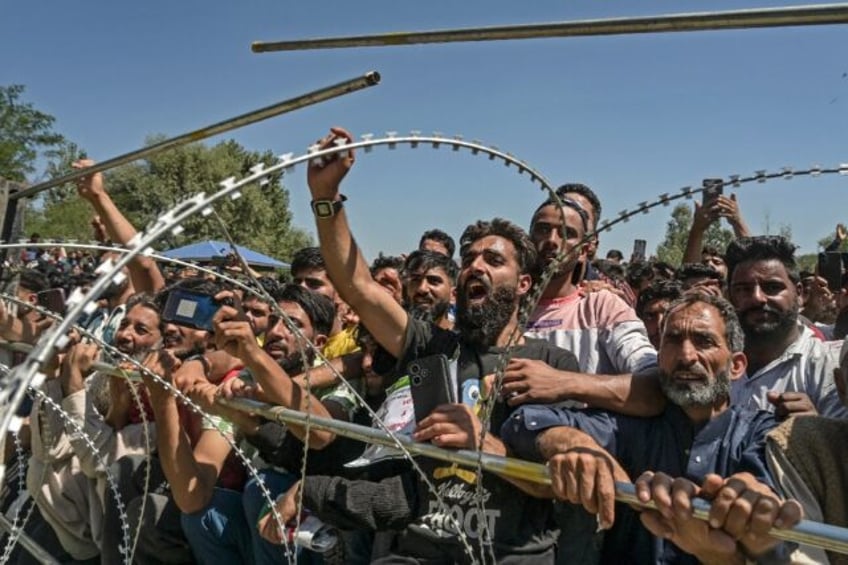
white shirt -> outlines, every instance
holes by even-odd
[[[848,419],[848,408],[843,406],[838,396],[833,378],[833,371],[838,365],[838,357],[842,342],[826,342],[819,340],[806,326],[800,326],[800,337],[787,347],[781,355],[752,375],[745,375],[732,383],[731,400],[734,405],[747,406],[774,412],[774,407],[767,399],[767,392],[801,392],[807,394],[821,415]]]

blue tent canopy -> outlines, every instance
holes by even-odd
[[[207,240],[162,252],[162,256],[187,261],[210,262],[219,262],[225,260],[232,252],[232,248],[228,243],[214,240]],[[277,260],[273,258],[247,248],[237,245],[238,252],[248,264],[255,267],[276,268],[289,268],[289,264]]]

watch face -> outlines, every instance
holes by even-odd
[[[315,214],[320,217],[328,217],[333,215],[333,207],[331,202],[325,201],[320,201],[315,203],[314,208]]]

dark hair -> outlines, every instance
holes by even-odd
[[[171,292],[178,289],[211,296],[215,296],[227,287],[219,282],[202,277],[193,277],[176,281],[172,284],[160,290],[155,296],[155,301],[158,305],[158,309],[161,313]]]
[[[744,352],[744,334],[734,307],[725,298],[697,292],[689,292],[668,306],[663,324],[663,334],[674,310],[700,303],[704,303],[712,306],[718,310],[725,324],[725,339],[732,353]]]
[[[418,249],[421,249],[426,240],[432,240],[442,244],[446,248],[448,257],[452,258],[455,252],[456,246],[452,237],[442,230],[436,229],[432,229],[424,232],[419,241]]]
[[[623,260],[624,258],[623,254],[620,250],[616,249],[611,249],[607,252],[606,257],[608,259],[612,259]]]
[[[154,311],[159,315],[161,314],[161,306],[157,300],[156,294],[148,292],[137,292],[129,297],[125,305],[125,312],[128,312],[136,306],[142,306]]]
[[[724,254],[716,247],[712,245],[705,245],[702,249],[702,255],[705,254],[713,256],[717,256],[723,258],[724,258]]]
[[[643,281],[653,281],[655,277],[654,267],[651,263],[643,261],[628,264],[627,281],[630,286],[635,289],[639,287]]]
[[[518,226],[507,220],[500,218],[495,218],[490,221],[479,221],[467,227],[460,238],[460,257],[464,257],[473,243],[487,236],[500,236],[510,241],[514,245],[520,273],[527,274],[536,266],[537,254],[535,247],[526,232]]]
[[[661,261],[652,261],[651,263],[657,278],[666,279],[673,279],[675,276],[676,270],[674,266],[667,262]]]
[[[661,279],[652,282],[652,284],[640,293],[635,308],[637,315],[641,318],[646,307],[652,302],[659,300],[668,300],[672,302],[680,299],[683,293],[682,285],[677,280]]]
[[[39,271],[32,269],[25,269],[20,272],[18,285],[23,288],[37,294],[45,291],[50,288],[47,278]]]
[[[749,261],[758,261],[777,260],[783,264],[790,280],[795,284],[800,282],[799,270],[794,255],[796,246],[782,236],[769,235],[765,236],[756,236],[740,238],[731,242],[728,246],[725,257],[728,268],[728,280],[731,281],[735,268],[741,263]]]
[[[620,281],[622,282],[626,280],[626,270],[624,266],[620,264],[616,264],[606,259],[596,259],[592,261],[592,265],[601,273],[613,281]]]
[[[552,196],[548,198],[537,207],[533,214],[531,225],[535,223],[536,216],[542,208],[549,206],[554,206],[561,204],[570,208],[577,212],[581,219],[584,235],[589,232],[589,219],[587,211],[577,202],[563,195],[557,194],[559,202]]]
[[[315,292],[293,283],[288,283],[279,287],[271,296],[277,302],[291,302],[300,306],[309,318],[315,333],[330,336],[336,313],[335,306],[329,298],[322,294]]]
[[[402,257],[384,255],[381,251],[373,261],[370,267],[370,272],[373,278],[379,271],[389,268],[397,270],[399,274],[403,268],[404,260]]]
[[[701,263],[684,263],[677,271],[675,277],[678,281],[683,282],[688,278],[704,277],[714,279],[720,282],[723,282],[723,277],[711,266]]]
[[[593,210],[593,215],[595,222],[593,229],[596,229],[602,214],[602,208],[600,200],[594,191],[585,184],[577,183],[566,183],[556,189],[556,194],[561,197],[568,193],[573,193],[581,195],[591,203]]]
[[[292,258],[290,266],[290,272],[293,273],[306,269],[315,269],[326,270],[325,263],[319,247],[306,247],[297,251]]]
[[[421,271],[427,271],[434,268],[440,268],[444,270],[451,282],[455,284],[458,274],[458,267],[454,261],[449,257],[443,254],[434,251],[423,249],[419,249],[409,254],[403,266],[402,275],[405,279],[411,273]]]

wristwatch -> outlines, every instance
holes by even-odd
[[[337,214],[342,209],[343,203],[348,199],[344,194],[339,194],[337,200],[314,200],[311,202],[311,206],[316,217],[320,219],[330,218]]]

